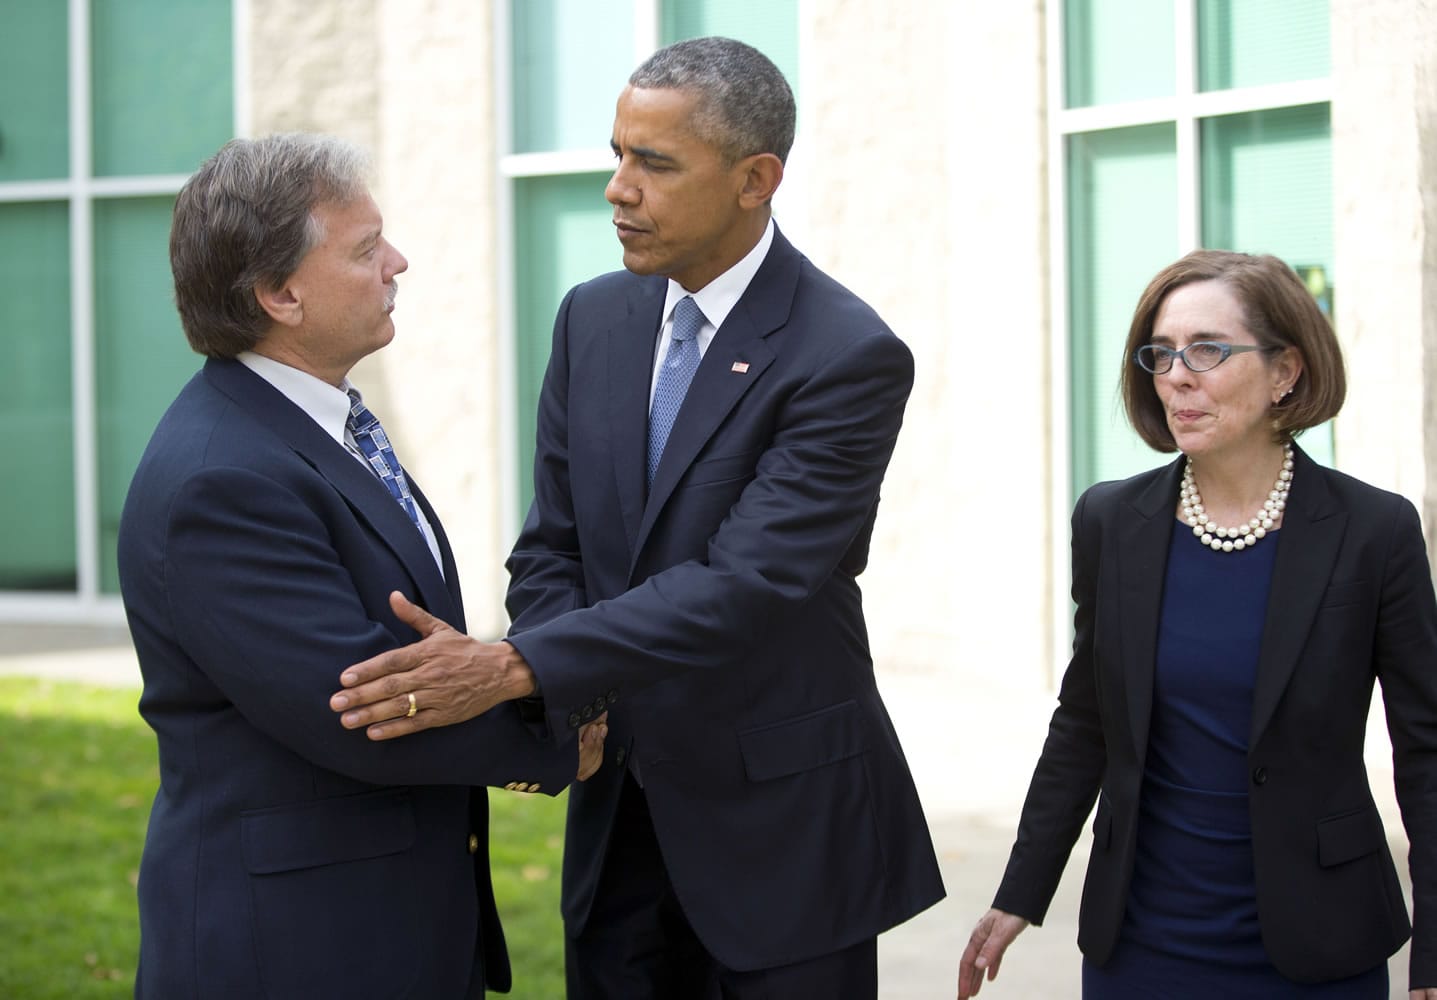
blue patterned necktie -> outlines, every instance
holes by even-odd
[[[696,337],[704,322],[704,315],[691,296],[685,296],[676,305],[671,326],[671,340],[661,364],[649,418],[647,457],[647,482],[651,486],[668,437],[694,374],[701,360]]]
[[[357,391],[351,389],[347,391],[351,399],[350,413],[346,423],[367,463],[418,529],[420,525],[418,512],[405,475],[379,421],[363,403]]]

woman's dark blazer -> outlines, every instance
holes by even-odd
[[[1252,842],[1261,933],[1268,957],[1282,974],[1301,983],[1353,976],[1386,960],[1416,928],[1411,957],[1411,986],[1437,986],[1437,871],[1437,609],[1423,535],[1415,507],[1403,498],[1315,464],[1296,448],[1296,467],[1277,546],[1255,687],[1248,755]],[[1155,652],[1166,562],[1175,517],[1182,459],[1128,480],[1095,485],[1081,497],[1072,516],[1073,597],[1076,604],[1074,649],[994,906],[1040,924],[1096,796],[1093,841],[1080,909],[1079,946],[1091,962],[1106,963],[1118,940],[1131,877],[1152,699]],[[1414,918],[1411,924],[1364,766],[1364,736],[1374,679],[1380,681],[1393,750],[1397,799],[1411,844]]]

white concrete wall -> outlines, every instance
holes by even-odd
[[[479,635],[502,633],[502,561],[513,538],[500,513],[502,491],[513,487],[499,468],[500,435],[511,432],[500,404],[496,271],[494,110],[491,5],[463,0],[251,0],[252,131],[311,130],[341,134],[373,152],[375,163],[374,195],[385,215],[386,236],[409,258],[410,270],[399,278],[395,343],[357,366],[352,376],[390,430],[398,452],[441,514],[461,568],[469,630]]]
[[[959,671],[973,683],[1041,686],[1049,670],[1049,377],[1041,361],[1047,338],[1043,5],[1035,2],[968,6],[942,2],[893,4],[887,0],[833,0],[814,4],[805,43],[800,129],[810,163],[805,252],[878,309],[916,354],[917,376],[900,442],[886,483],[869,569],[862,579],[875,654],[885,670]]]
[[[1431,550],[1437,519],[1437,276],[1437,3],[1432,0],[1332,0],[1333,159],[1335,206],[1335,321],[1348,363],[1349,396],[1335,427],[1338,463],[1347,472],[1410,497],[1423,512]]]

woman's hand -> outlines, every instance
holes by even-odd
[[[1413,989],[1409,991],[1409,1000],[1437,1000],[1437,986],[1430,988],[1425,988]]]
[[[979,921],[972,933],[960,959],[957,996],[961,1000],[976,996],[981,988],[985,970],[989,981],[996,978],[1006,949],[1016,937],[1030,923],[1026,919],[995,909],[990,909]]]

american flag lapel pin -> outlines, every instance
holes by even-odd
[[[746,374],[748,371],[750,366],[748,362],[740,361],[734,361],[731,366],[731,372],[742,374]]]

